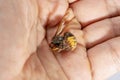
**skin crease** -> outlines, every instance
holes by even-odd
[[[0,80],[105,80],[120,70],[120,27],[120,7],[119,0],[100,0],[98,5],[98,0],[86,0],[76,1],[72,3],[70,1],[60,0],[16,0],[11,0],[13,1],[8,0],[4,1],[5,0],[0,0]],[[78,41],[78,45],[76,49],[72,52],[68,52],[61,54],[54,54],[49,48],[49,43],[57,28],[55,25],[61,20],[69,6],[71,7],[76,17],[79,22],[74,24],[74,20],[69,24],[76,27],[70,27],[69,31],[73,32],[76,37]],[[82,27],[82,29],[79,28]],[[47,30],[46,28],[47,25]]]

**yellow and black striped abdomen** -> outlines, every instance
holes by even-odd
[[[72,50],[74,50],[76,48],[77,44],[76,38],[74,36],[70,36],[68,37],[67,37],[66,41],[69,46],[71,49]]]

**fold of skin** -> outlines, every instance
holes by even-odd
[[[72,3],[68,7],[68,1],[64,0],[26,0],[15,0],[11,1],[7,0],[0,0],[0,80],[105,80],[112,75],[120,70],[120,58],[119,60],[120,52],[120,16],[119,18],[120,12],[120,7],[119,0],[100,0],[98,5],[95,5],[99,2],[96,0],[84,0]],[[76,37],[78,42],[78,46],[73,52],[69,52],[60,54],[55,54],[50,50],[49,45],[51,39],[54,35],[57,28],[56,24],[58,24],[64,16],[66,11],[70,6],[71,7],[77,19],[72,20],[69,24],[69,28],[65,29],[73,33]],[[44,27],[47,26],[47,30],[46,27]]]

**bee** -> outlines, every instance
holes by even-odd
[[[68,32],[65,32],[63,36],[58,35],[54,37],[53,38],[51,43],[50,46],[52,50],[52,51],[56,52],[67,51],[72,51],[76,48],[77,44],[76,38],[75,37],[72,33]]]
[[[51,43],[50,44],[50,49],[51,47],[52,51],[57,52],[68,51],[72,51],[76,48],[77,44],[77,41],[75,36],[70,32],[64,32],[64,29],[63,29],[67,23],[73,19],[74,19],[74,17],[69,20],[69,21],[65,19],[63,19],[59,25],[55,35],[52,39]],[[66,15],[69,17],[68,15],[69,13]],[[66,16],[65,17],[66,19]]]

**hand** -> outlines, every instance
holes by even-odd
[[[115,0],[109,1],[100,0],[99,2],[94,0],[79,1],[72,4],[70,6],[73,10],[76,17],[80,23],[79,27],[81,26],[83,30],[71,28],[71,31],[75,32],[75,35],[79,43],[75,51],[62,54],[53,54],[49,48],[49,44],[48,43],[54,34],[57,27],[55,26],[62,18],[66,11],[68,7],[68,3],[64,0],[54,1],[42,0],[34,1],[36,0],[27,1],[23,0],[13,1],[3,1],[1,0],[0,3],[1,8],[0,9],[0,36],[0,71],[1,75],[0,76],[0,80],[89,80],[93,79],[98,80],[104,80],[106,79],[115,73],[119,71],[119,60],[120,52],[119,48],[120,42],[120,29],[119,24],[120,26],[119,19],[120,21],[119,12],[119,1]],[[47,24],[47,30],[44,28]],[[78,26],[78,23],[73,26]],[[86,45],[86,46],[80,44],[82,43]]]

